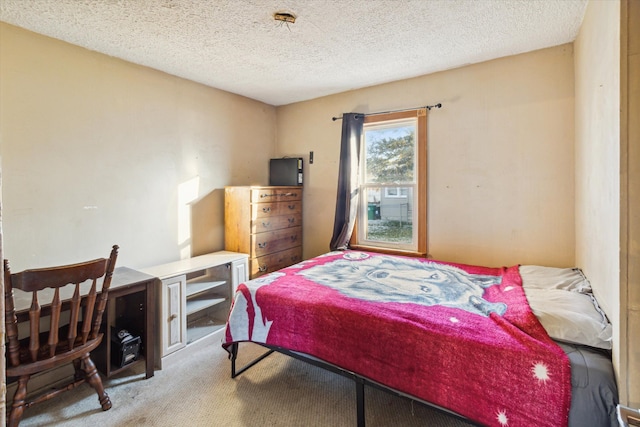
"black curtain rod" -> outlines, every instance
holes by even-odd
[[[363,116],[368,116],[385,114],[415,110],[421,108],[425,108],[429,110],[433,108],[441,108],[442,104],[441,103],[437,103],[437,104],[414,108],[401,109],[397,110],[392,110],[383,112],[369,113],[362,113]],[[340,117],[332,117],[332,121],[341,120],[342,116]]]

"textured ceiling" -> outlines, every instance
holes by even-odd
[[[570,42],[576,38],[588,0],[0,0],[0,20],[39,33],[99,52],[277,106],[359,88],[421,75]],[[274,21],[272,14],[284,11],[297,16],[296,23],[287,25]]]

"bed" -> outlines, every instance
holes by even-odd
[[[244,283],[238,287],[228,319],[223,345],[230,353],[233,377],[243,371],[236,371],[235,360],[240,342],[252,342],[326,368],[354,379],[356,385],[358,424],[364,426],[364,384],[370,384],[450,412],[480,425],[499,426],[542,426],[615,425],[616,388],[610,361],[611,327],[593,297],[589,283],[579,270],[529,266],[491,268],[349,250],[328,253]]]

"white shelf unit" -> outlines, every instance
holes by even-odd
[[[231,304],[232,297],[239,283],[248,280],[248,255],[229,251],[222,251],[147,268],[144,272],[159,278],[163,284],[158,294],[158,333],[156,357],[156,366],[160,369],[185,349],[208,345],[220,341]]]

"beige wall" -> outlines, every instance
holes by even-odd
[[[621,1],[590,1],[580,32],[575,42],[576,62],[576,259],[590,279],[596,296],[612,321],[614,328],[613,360],[618,374],[620,402],[640,406],[640,358],[638,346],[638,308],[640,304],[638,262],[637,231],[638,217],[638,162],[632,161],[638,146],[637,120],[625,120],[625,116],[634,117],[627,103],[626,63],[633,64],[637,57],[637,43],[629,53],[628,62],[626,41],[621,42],[621,36],[627,37],[625,23],[621,19]],[[635,128],[629,127],[630,133],[635,129],[635,140],[627,138],[627,125],[635,123]],[[635,33],[629,33],[630,40],[639,38],[637,28]],[[637,103],[637,66],[635,97]],[[633,1],[635,9],[640,2]],[[635,118],[639,114],[636,105]],[[636,52],[633,60],[632,50]]]
[[[442,102],[443,108],[430,110],[428,118],[428,197],[429,253],[437,259],[486,265],[512,265],[518,263],[533,263],[557,266],[574,266],[574,135],[573,50],[570,44],[415,78],[344,93],[277,108],[277,154],[283,156],[303,155],[307,160],[309,151],[314,151],[314,164],[305,163],[304,212],[304,257],[310,257],[327,251],[333,226],[341,128],[341,122],[330,119],[345,112],[373,112],[422,106]]]
[[[623,314],[626,310],[627,326],[623,340],[626,345],[628,375],[626,377],[627,385],[629,389],[627,403],[636,408],[640,408],[640,254],[640,181],[640,105],[640,0],[632,0],[622,2],[622,27],[621,31],[623,40],[621,52],[621,109],[623,116],[621,120],[621,142],[622,160],[621,164],[623,185],[621,186],[622,198],[621,208],[622,212],[621,253],[622,260],[621,269],[620,307]]]
[[[575,43],[576,61],[576,259],[590,278],[596,296],[607,313],[617,319],[619,257],[620,176],[620,112],[619,50],[611,47],[619,46],[619,2],[591,1],[588,6],[581,30]]]
[[[268,159],[273,154],[275,135],[275,107],[122,61],[0,23],[0,151],[2,158],[3,190],[4,255],[11,260],[13,269],[80,260],[89,257],[107,256],[111,245],[117,242],[121,247],[118,264],[136,268],[178,259],[189,255],[223,249],[223,190],[224,185],[266,184],[268,180]]]
[[[626,383],[629,389],[627,403],[636,408],[640,408],[640,254],[640,182],[640,106],[640,0],[623,1],[622,15],[623,19],[622,30],[624,41],[621,51],[621,109],[623,116],[621,120],[622,163],[621,164],[623,183],[621,187],[623,204],[621,204],[623,226],[621,236],[622,251],[620,300],[621,318],[626,310],[627,326],[622,342],[626,343],[627,367]]]

